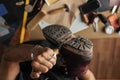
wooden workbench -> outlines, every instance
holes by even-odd
[[[99,26],[98,30],[99,28],[98,32],[94,32],[93,26],[92,25],[88,26],[90,27],[86,29],[78,32],[74,34],[77,36],[83,36],[90,39],[96,39],[109,38],[120,38],[120,34],[119,36],[117,32],[115,32],[111,34],[106,34],[103,29],[105,28],[105,25],[99,20],[98,24],[99,22],[98,26]],[[110,11],[104,11],[106,12],[101,12],[101,14],[105,15],[107,18],[110,14],[111,15]],[[120,18],[120,14],[116,14],[119,16]]]
[[[114,33],[110,35],[106,34],[102,31],[104,27],[104,23],[103,25],[100,21],[99,24],[99,30],[98,32],[94,32],[93,28],[90,24],[89,28],[86,29],[78,32],[74,34],[77,36],[83,36],[89,39],[93,42],[94,46],[94,54],[93,59],[90,65],[90,68],[91,70],[94,74],[96,78],[97,79],[114,80],[120,80],[120,68],[119,70],[120,62],[120,38],[119,40],[120,36],[116,33]],[[31,39],[32,40],[39,39],[44,35],[42,34],[41,36],[41,30],[39,25],[37,23],[36,27],[37,26],[34,30],[30,32],[32,36]],[[53,18],[53,14],[52,17],[52,19],[50,15],[46,15],[48,16],[43,19],[45,20],[49,19],[48,22],[51,22]],[[66,18],[63,18],[62,14],[66,14],[68,15],[68,13],[61,13],[61,14],[57,14],[60,16],[54,15],[54,16],[65,19]],[[66,21],[64,22],[64,20],[61,22],[60,22],[57,24],[69,25],[71,24],[65,23]],[[104,14],[106,16],[110,15],[109,11],[105,12],[102,12],[102,14]],[[59,19],[57,19],[60,21],[63,19]],[[29,29],[30,31],[30,27],[28,27]],[[57,23],[57,22],[58,21],[54,22]],[[65,22],[63,23],[65,24],[62,23]]]

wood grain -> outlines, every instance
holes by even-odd
[[[94,56],[92,61],[90,65],[90,69],[92,70],[95,75],[96,78],[99,79],[112,79],[110,80],[114,79],[118,79],[120,80],[120,68],[119,70],[120,64],[120,39],[111,39],[107,38],[109,39],[96,39],[92,40],[94,45]]]

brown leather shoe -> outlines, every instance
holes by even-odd
[[[93,55],[93,43],[89,40],[85,38],[80,36],[76,37],[75,37],[69,29],[63,26],[59,25],[52,25],[45,27],[43,30],[43,32],[47,40],[48,40],[52,43],[56,44],[57,45],[61,45],[59,51],[65,61],[67,66],[66,65],[67,71],[69,76],[76,76],[80,77],[84,72],[86,72],[88,64],[91,62]]]

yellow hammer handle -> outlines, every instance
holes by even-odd
[[[20,43],[23,43],[24,39],[25,32],[25,28],[27,20],[28,12],[26,11],[24,11],[23,19],[21,31],[20,39]],[[28,5],[30,1],[31,0],[26,0],[25,5]]]

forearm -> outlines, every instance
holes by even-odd
[[[10,62],[2,61],[0,64],[0,80],[15,80],[19,72],[19,63],[14,62]]]
[[[32,50],[34,47],[34,45],[20,44],[22,45],[19,45],[8,47],[4,50],[4,54],[3,59],[6,61],[18,62],[29,61],[31,60],[31,54]]]
[[[31,52],[31,50],[33,47],[33,45],[26,45],[22,44],[24,45],[20,45],[12,46],[8,47],[3,45],[5,47],[3,48],[4,47],[0,48],[3,49],[1,51],[3,55],[1,58],[0,67],[0,80],[15,80],[18,74],[20,69],[19,68],[19,62],[28,61],[26,60],[31,60],[30,56]]]
[[[0,55],[1,53],[0,58],[0,80],[15,80],[15,79],[19,72],[19,64],[20,63],[16,62],[5,61],[3,57],[4,51],[5,47],[6,49],[5,45],[1,44],[0,45]]]

